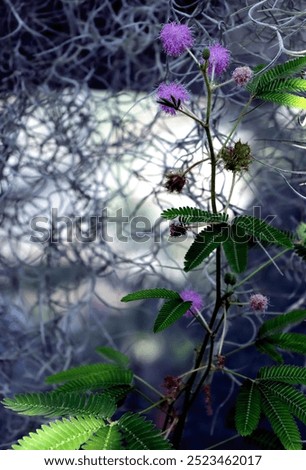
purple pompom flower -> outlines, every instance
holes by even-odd
[[[265,296],[261,294],[254,294],[250,296],[249,305],[251,310],[259,312],[265,312],[268,306],[268,298]]]
[[[189,317],[193,317],[197,310],[201,311],[203,308],[203,301],[201,295],[195,291],[191,290],[182,290],[184,291],[180,292],[180,297],[185,301],[191,301],[192,305],[190,309],[185,313],[185,316]],[[193,309],[194,307],[195,311]]]
[[[156,93],[156,97],[158,101],[166,100],[173,103],[173,107],[160,103],[161,110],[171,115],[175,115],[179,105],[189,100],[189,95],[185,87],[175,82],[169,83],[161,83],[158,88]]]
[[[177,57],[184,53],[186,49],[191,47],[193,45],[193,41],[192,34],[190,28],[186,25],[173,22],[164,25],[161,31],[159,36],[163,45],[164,52],[170,56]]]
[[[241,66],[243,67],[238,67],[233,71],[232,76],[233,79],[238,86],[243,86],[245,85],[252,79],[253,75],[253,71],[247,66]]]
[[[208,47],[210,54],[208,61],[208,72],[211,77],[216,76],[220,76],[226,70],[229,65],[230,61],[230,51],[218,43]]]

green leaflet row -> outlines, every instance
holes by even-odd
[[[247,379],[241,387],[238,396],[236,405],[235,420],[236,428],[239,434],[243,436],[251,436],[256,430],[259,424],[261,416],[265,416],[269,421],[274,432],[285,449],[292,450],[298,450],[302,449],[302,444],[299,429],[295,419],[297,419],[306,424],[306,397],[295,385],[306,384],[306,369],[302,367],[287,365],[281,366],[264,367],[259,370],[258,377],[254,380]]]
[[[215,214],[195,208],[185,207],[181,207],[177,209],[169,209],[160,214],[167,219],[174,219],[179,217],[180,223],[186,226],[193,224],[208,224],[203,230],[198,233],[194,241],[187,252],[185,256],[184,270],[187,272],[197,267],[217,248],[222,246],[229,265],[234,273],[242,273],[247,267],[248,248],[251,241],[255,241],[273,244],[284,248],[293,249],[294,244],[290,235],[274,227],[262,220],[251,216],[236,216],[230,224],[226,214]]]
[[[306,109],[306,97],[298,95],[301,94],[305,94],[306,88],[306,81],[299,77],[295,77],[294,74],[300,73],[306,66],[306,56],[290,60],[283,64],[280,64],[268,69],[267,71],[260,73],[262,67],[260,66],[254,70],[256,74],[253,80],[248,83],[246,87],[253,97],[266,101],[272,102],[281,105],[302,109]]]
[[[11,398],[3,399],[3,406],[21,414],[31,416],[43,416],[48,418],[59,417],[57,420],[44,424],[34,432],[20,439],[12,448],[16,450],[116,450],[122,449],[129,450],[157,450],[170,449],[171,445],[153,424],[137,413],[129,412],[113,419],[114,415],[117,411],[118,401],[122,401],[132,389],[133,373],[127,368],[128,364],[127,358],[124,354],[109,347],[99,347],[96,351],[112,362],[80,366],[53,375],[47,378],[46,382],[50,384],[57,384],[57,388],[52,392],[38,393],[18,394]]]

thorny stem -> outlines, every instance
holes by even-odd
[[[207,92],[207,103],[206,118],[204,127],[206,134],[209,148],[211,163],[211,199],[212,209],[214,213],[217,213],[216,200],[216,159],[210,128],[210,122],[212,102],[212,90],[210,82],[208,76],[207,71],[208,65],[208,61],[206,61],[204,67],[201,69],[205,84]]]
[[[174,447],[178,448],[183,434],[186,419],[190,408],[194,400],[198,393],[198,387],[194,394],[192,394],[192,389],[198,375],[198,371],[210,340],[210,351],[207,368],[204,373],[201,379],[201,383],[204,383],[210,372],[213,359],[214,337],[211,333],[220,308],[222,304],[221,287],[221,249],[219,246],[216,251],[216,300],[212,316],[208,325],[209,329],[206,333],[201,347],[195,361],[194,370],[187,382],[184,391],[185,394],[182,408],[182,412],[179,418],[173,434],[173,443]],[[206,135],[209,149],[211,164],[211,203],[213,213],[217,214],[216,197],[216,159],[210,127],[210,123],[212,100],[212,88],[207,74],[208,62],[207,60],[201,69],[203,76],[207,93],[207,106],[205,124],[201,121],[198,123],[204,128]]]
[[[207,330],[200,349],[196,357],[194,367],[186,384],[184,389],[182,389],[177,398],[183,393],[184,397],[182,406],[182,410],[173,431],[173,444],[175,448],[179,448],[189,410],[209,375],[211,371],[218,370],[213,364],[215,337],[219,329],[226,319],[226,313],[229,306],[227,299],[233,294],[228,292],[222,296],[221,289],[221,245],[216,250],[216,291],[215,304]],[[213,86],[210,82],[207,72],[208,64],[207,60],[204,65],[200,67],[204,80],[207,93],[207,106],[205,123],[188,111],[182,110],[180,111],[194,119],[205,131],[207,139],[211,164],[211,204],[213,213],[217,214],[216,193],[216,166],[217,160],[214,149],[210,126]],[[244,116],[254,96],[251,96],[239,115],[221,150],[225,148]],[[250,274],[242,281],[236,285],[236,288],[241,285],[288,250],[288,248],[262,265]],[[209,354],[205,370],[194,391],[193,389],[199,373],[202,368],[202,361],[209,346]],[[225,211],[227,212],[234,189],[235,183],[235,172],[232,181],[228,201],[225,207]],[[221,318],[215,326],[219,311],[222,305],[224,305],[224,312]],[[245,379],[246,377],[232,371],[221,369],[228,373],[231,373]],[[224,326],[220,349],[221,350],[225,332],[225,324]],[[170,409],[172,409],[175,403],[172,403]],[[164,424],[166,428],[167,418]],[[200,163],[197,162],[194,166]]]
[[[178,448],[183,434],[185,422],[190,408],[198,394],[199,391],[210,373],[213,360],[214,338],[216,337],[207,332],[205,336],[200,350],[196,358],[194,369],[192,374],[187,382],[184,390],[185,394],[182,408],[182,412],[178,420],[178,422],[173,434],[173,444],[175,448]],[[219,246],[216,251],[216,300],[215,305],[209,324],[209,329],[212,330],[220,308],[222,304],[230,294],[228,292],[221,297],[221,249]],[[210,350],[208,362],[206,369],[194,393],[192,395],[192,389],[197,377],[198,369],[199,369],[208,345],[210,340]]]

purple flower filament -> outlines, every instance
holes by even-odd
[[[163,48],[167,55],[175,57],[178,57],[193,45],[193,41],[192,34],[190,28],[186,25],[173,22],[164,25],[160,33],[160,39],[163,45]]]
[[[219,76],[222,75],[229,65],[230,61],[230,54],[229,50],[224,47],[220,44],[215,44],[209,47],[210,55],[208,62],[208,73],[213,81],[215,76]]]
[[[165,83],[161,83],[158,88],[156,94],[156,98],[160,105],[160,109],[168,114],[175,115],[178,109],[180,108],[181,104],[188,100],[189,100],[189,95],[187,91],[184,86],[179,84],[175,82],[168,83],[170,84]]]

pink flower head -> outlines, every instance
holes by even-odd
[[[162,83],[160,84],[157,90],[156,97],[159,100],[166,100],[173,103],[173,107],[169,106],[165,104],[160,104],[160,108],[165,112],[172,115],[175,115],[178,108],[180,104],[185,102],[189,100],[189,95],[185,87],[175,82],[168,83],[170,84]]]
[[[251,79],[253,76],[253,71],[248,66],[244,66],[242,67],[238,67],[233,71],[232,76],[235,82],[238,86],[243,86],[247,84]]]
[[[261,294],[254,294],[250,296],[249,305],[250,309],[254,311],[260,312],[264,312],[267,308],[268,304],[268,298],[265,296]]]
[[[189,301],[193,302],[191,308],[184,314],[188,317],[192,317],[194,316],[194,312],[192,309],[193,307],[196,311],[197,310],[201,311],[203,307],[203,302],[202,298],[199,293],[196,292],[192,290],[185,290],[180,293],[180,297],[185,301]]]
[[[181,383],[181,378],[174,376],[166,376],[164,379],[163,387],[167,390],[166,391],[167,397],[171,398],[175,398],[180,389]]]
[[[227,68],[229,64],[230,60],[230,51],[218,43],[213,45],[208,48],[210,53],[208,61],[208,72],[210,76],[214,76],[214,75],[218,76],[222,74]]]
[[[173,22],[164,25],[161,31],[159,36],[163,45],[164,52],[170,56],[178,57],[188,48],[189,48],[193,45],[193,41],[192,34],[190,28],[186,25]]]

